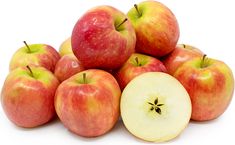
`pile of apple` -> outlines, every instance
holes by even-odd
[[[66,128],[78,135],[88,137],[93,137],[103,135],[112,129],[119,118],[120,113],[125,127],[135,136],[147,141],[163,142],[175,138],[186,128],[190,120],[205,121],[214,119],[221,115],[227,108],[233,96],[234,82],[232,71],[224,62],[209,58],[200,50],[188,45],[177,45],[179,34],[179,26],[173,13],[164,5],[156,1],[143,1],[132,8],[126,15],[120,11],[110,6],[98,6],[87,11],[77,22],[70,37],[61,45],[59,53],[51,46],[44,44],[35,44],[29,45],[25,42],[25,46],[19,49],[13,56],[10,63],[10,72],[6,79],[2,89],[1,102],[7,117],[15,124],[22,127],[36,127],[46,123],[57,115]]]

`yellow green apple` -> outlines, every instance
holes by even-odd
[[[59,53],[61,57],[68,54],[73,54],[71,43],[71,37],[67,38],[66,40],[63,40],[65,41],[61,43],[63,44],[61,44],[59,49]]]

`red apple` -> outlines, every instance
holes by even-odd
[[[177,20],[173,13],[172,14],[171,10],[161,3],[156,1],[144,1],[136,5],[135,3],[134,7],[127,13],[129,19],[133,25],[135,29],[137,41],[136,44],[136,51],[142,53],[148,54],[156,57],[160,57],[164,56],[174,50],[176,46],[179,36],[179,28]]]
[[[78,59],[72,54],[69,54],[65,55],[57,62],[54,73],[55,75],[59,80],[61,82],[67,79],[73,75],[84,70],[83,66],[82,65]]]
[[[211,120],[216,118],[220,116],[225,111],[229,104],[231,100],[233,95],[234,85],[234,81],[233,74],[230,68],[223,62],[218,60],[206,58],[204,54],[203,58],[196,58],[182,64],[177,70],[174,75],[182,84],[185,87],[189,94],[192,102],[192,114],[191,119],[198,121],[202,121]]]
[[[22,47],[16,51],[12,57],[10,64],[10,70],[12,70],[16,68],[21,66],[22,67],[29,65],[40,66],[44,67],[52,72],[54,72],[55,66],[60,57],[59,53],[52,47],[50,45],[42,44],[35,44],[27,45],[27,44],[24,40],[25,45],[26,46]]]
[[[46,69],[42,67],[26,66],[28,67],[19,67],[10,72],[6,79],[2,89],[1,100],[2,105],[5,112],[8,118],[15,124],[22,127],[36,127],[45,123],[52,119],[55,114],[54,103],[54,96],[59,82],[55,76],[51,72]]]
[[[100,6],[94,8],[90,10],[81,17],[78,21],[74,27],[71,40],[72,42],[72,48],[75,55],[81,62],[85,68],[91,68],[114,69],[119,68],[129,57],[133,53],[135,49],[136,38],[134,29],[131,24],[127,19],[125,14],[118,10],[110,6]]]
[[[150,72],[166,72],[166,69],[162,62],[157,59],[153,57],[141,54],[135,53],[131,55],[131,56],[120,69],[117,73],[116,76],[118,82],[122,90],[123,89],[124,89],[127,84],[134,78],[139,75],[143,73]]]
[[[169,74],[171,75],[175,74],[174,73],[183,63],[188,61],[196,57],[201,57],[203,56],[203,52],[198,49],[198,48],[188,45],[183,44],[179,44],[174,50],[173,52],[172,52],[168,55],[162,59],[162,61],[166,67]]]
[[[68,129],[76,134],[81,136],[90,137],[99,136],[107,132],[114,126],[118,119],[120,114],[119,108],[121,91],[117,82],[113,76],[107,72],[101,70],[95,69],[91,69],[79,73],[73,76],[61,83],[57,90],[55,100],[55,107],[57,114],[62,122]]]

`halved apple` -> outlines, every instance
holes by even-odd
[[[125,126],[133,135],[146,141],[161,142],[167,141],[172,139],[179,135],[185,128],[188,124],[191,116],[191,103],[190,98],[187,92],[180,82],[173,77],[165,73],[159,72],[148,72],[134,78],[124,89],[122,94],[120,108],[121,106],[121,116]]]

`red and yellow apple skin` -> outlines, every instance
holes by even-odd
[[[6,79],[2,89],[1,100],[2,105],[4,112],[5,110],[6,115],[12,122],[18,126],[23,127],[30,128],[39,126],[46,123],[52,119],[55,114],[54,103],[54,98],[57,87],[59,84],[59,82],[55,76],[51,72],[46,69],[42,67],[35,67],[31,66],[31,68],[33,75],[30,72],[26,67],[19,67],[10,72]]]
[[[73,54],[71,43],[71,37],[68,38],[62,42],[62,43],[59,49],[59,53],[62,58],[63,56],[69,54]]]
[[[29,45],[30,50],[25,46],[17,50],[12,57],[11,61],[10,62],[10,68],[9,66],[10,71],[18,67],[24,67],[28,65],[40,66],[45,68],[51,71],[52,72],[54,72],[55,66],[60,57],[59,53],[52,47],[50,45],[42,44],[31,44],[33,45]]]
[[[73,75],[75,75],[75,74],[84,70],[84,67],[83,66],[77,58],[72,54],[68,54],[66,55],[65,55],[57,62],[54,73],[56,77],[57,77],[60,82],[61,82],[67,79]]]
[[[174,73],[183,63],[188,61],[194,58],[198,57],[202,58],[203,54],[204,53],[197,48],[189,45],[181,44],[179,44],[173,51],[162,59],[162,61],[167,69],[168,73],[171,75],[175,74]]]
[[[234,80],[233,75],[231,70],[225,63],[218,60],[206,58],[207,59],[195,58],[185,63],[178,68],[174,75],[182,84],[188,92],[190,96],[192,104],[192,114],[191,119],[197,121],[205,121],[214,119],[220,116],[225,111],[229,104],[232,98],[234,89]]]
[[[81,17],[78,21],[74,27],[71,38],[72,44],[72,48],[75,55],[81,62],[85,68],[99,68],[108,70],[111,69],[116,69],[122,66],[123,63],[129,58],[131,54],[135,51],[136,37],[134,29],[128,19],[123,24],[122,22],[127,18],[125,14],[118,10],[110,6],[100,6],[94,8],[90,10]]]
[[[73,76],[61,83],[57,90],[55,100],[55,107],[57,114],[64,125],[71,131],[78,135],[88,137],[92,137],[99,136],[107,132],[114,126],[117,121],[119,117],[120,112],[119,108],[121,91],[117,82],[113,76],[107,72],[101,70],[95,69],[91,69],[79,73]]]
[[[156,1],[143,1],[137,5],[137,10],[134,6],[133,8],[129,10],[128,14],[127,14],[129,19],[133,25],[135,29],[137,41],[136,44],[136,51],[140,53],[143,53],[157,57],[161,57],[166,55],[167,54],[168,54],[175,49],[179,36],[180,33],[178,23],[176,18],[169,8],[168,8],[164,5]]]
[[[135,53],[131,55],[131,56],[124,64],[115,75],[117,80],[119,84],[121,89],[123,90],[128,83],[134,78],[139,75],[148,72],[167,72],[165,67],[161,61],[153,57],[141,54]]]

